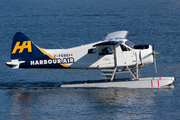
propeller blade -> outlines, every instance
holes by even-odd
[[[156,55],[160,53],[159,52],[155,52],[154,42],[154,38],[153,40],[153,52],[152,52],[154,63],[155,72],[157,73],[156,58]]]
[[[155,51],[154,44],[154,38],[153,41],[153,53]]]
[[[154,55],[153,59],[154,57],[154,65],[155,71],[157,74],[157,70],[156,61],[156,57]]]

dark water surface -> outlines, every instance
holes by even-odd
[[[43,119],[91,119],[95,119],[99,120],[104,119],[159,119],[180,119],[180,113],[180,46],[180,0],[90,0],[4,0],[0,0],[0,51],[1,55],[0,60],[0,92],[1,96],[0,101],[0,119],[16,119],[20,120]],[[154,73],[154,65],[148,65],[141,69],[141,77],[150,76],[172,76],[177,77],[173,89],[123,89],[119,88],[99,89],[73,89],[59,88],[58,85],[63,81],[86,80],[92,80],[101,79],[99,70],[81,70],[47,69],[19,69],[13,70],[5,65],[4,63],[10,60],[10,55],[12,39],[15,32],[20,31],[26,34],[34,43],[43,48],[60,48],[59,45],[65,48],[68,48],[101,40],[106,33],[118,30],[128,30],[130,35],[137,33],[137,36],[130,36],[127,38],[136,44],[151,44],[154,38],[156,51],[160,53],[157,57],[157,63],[158,73]]]

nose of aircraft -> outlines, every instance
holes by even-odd
[[[153,63],[153,53],[152,55],[153,52],[152,47],[150,44],[148,49],[145,49],[141,50],[141,60],[142,64],[147,65]]]
[[[150,44],[149,47],[150,48],[141,50],[141,60],[142,64],[147,65],[153,63],[154,60],[155,71],[157,72],[156,61],[156,55],[160,53],[156,52],[155,53],[154,45],[153,43],[153,48]]]

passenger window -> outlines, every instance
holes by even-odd
[[[100,55],[102,55],[113,54],[113,50],[112,52],[111,48],[107,47],[104,48],[103,47],[99,54]]]
[[[96,49],[94,48],[95,49],[91,48],[93,49],[88,49],[88,54],[96,53]]]

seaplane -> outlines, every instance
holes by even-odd
[[[162,88],[172,86],[175,80],[175,77],[150,77],[140,78],[139,69],[154,62],[155,66],[155,71],[157,71],[156,66],[156,60],[155,56],[160,53],[155,52],[154,45],[153,41],[153,45],[136,45],[127,39],[126,38],[128,35],[128,31],[121,30],[107,34],[101,41],[66,49],[63,48],[59,49],[45,49],[38,46],[31,41],[26,35],[21,32],[18,32],[14,35],[11,50],[11,61],[4,63],[8,66],[14,69],[23,68],[36,68],[73,69],[99,69],[103,78],[102,80],[86,80],[84,81],[62,82],[59,87],[90,88],[107,88],[111,87],[128,88]],[[117,78],[115,77],[118,73],[122,73],[124,72],[128,72],[133,77],[127,78]]]

